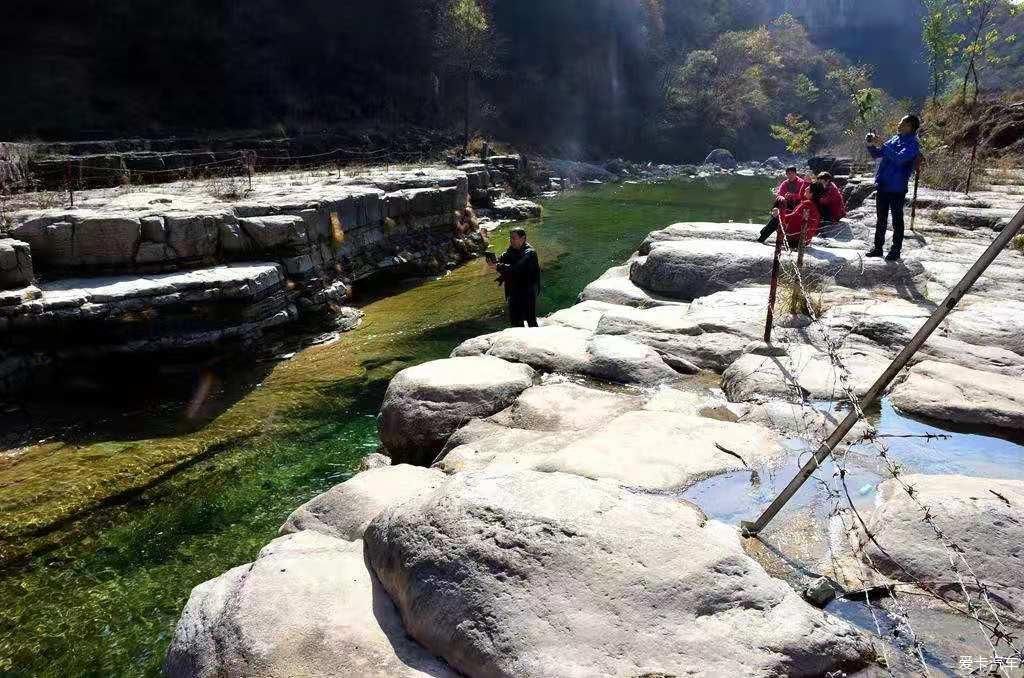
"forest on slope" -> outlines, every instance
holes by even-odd
[[[487,133],[523,146],[569,155],[617,155],[661,159],[691,159],[712,146],[731,145],[742,155],[780,148],[769,136],[770,126],[796,112],[822,129],[851,112],[849,92],[876,82],[894,98],[922,98],[927,91],[927,70],[920,50],[920,0],[479,0],[490,30],[480,64],[474,64],[472,124]],[[412,125],[439,129],[459,127],[465,76],[438,48],[449,0],[295,0],[286,4],[273,0],[56,0],[50,4],[22,3],[8,8],[0,29],[0,138],[10,140],[182,134],[202,130],[274,130],[289,134],[358,126]]]

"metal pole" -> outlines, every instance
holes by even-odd
[[[772,502],[755,522],[741,521],[740,525],[743,535],[749,537],[756,536],[778,513],[799,489],[808,478],[833,451],[859,420],[861,412],[873,404],[931,335],[990,265],[1024,227],[1024,207],[1022,207],[976,262],[956,285],[905,347],[862,397],[859,407],[850,412],[799,471],[786,487]]]
[[[776,303],[780,262],[783,240],[783,231],[780,212],[779,222],[777,227],[773,266],[771,277],[769,298],[764,336],[764,340],[766,344],[770,343],[773,324],[775,303]]]

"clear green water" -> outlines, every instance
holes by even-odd
[[[12,553],[31,550],[36,553],[0,574],[0,676],[156,676],[176,620],[192,587],[236,565],[249,562],[294,507],[349,476],[359,458],[377,447],[375,415],[389,377],[406,366],[444,356],[462,339],[502,327],[502,298],[490,275],[481,264],[470,264],[446,277],[410,286],[366,303],[364,326],[331,345],[309,349],[287,362],[235,376],[221,388],[201,426],[179,426],[187,398],[178,393],[121,419],[90,412],[89,424],[0,467],[0,505],[7,517],[1,535]],[[627,257],[650,230],[678,221],[759,221],[766,216],[767,180],[736,177],[704,181],[593,187],[545,201],[545,219],[529,226],[544,268],[543,313],[571,305],[584,285]],[[98,501],[132,490],[131,499],[97,511]],[[73,515],[80,516],[40,538],[38,530]],[[198,455],[204,459],[163,478],[167,471]],[[122,384],[119,402],[132,401],[131,386]],[[508,243],[501,232],[493,238],[497,249]]]

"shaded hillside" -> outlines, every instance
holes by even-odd
[[[440,66],[435,39],[445,0],[298,0],[294,2],[209,0],[56,0],[44,6],[24,2],[8,8],[0,28],[0,89],[6,96],[0,111],[0,139],[88,138],[185,133],[196,130],[267,129],[293,134],[354,125],[452,127],[458,122],[462,83]],[[699,150],[687,139],[703,130],[679,127],[667,114],[666,92],[671,75],[694,50],[710,48],[725,31],[749,29],[790,10],[806,21],[815,42],[879,64],[898,64],[875,69],[877,80],[901,96],[918,94],[915,0],[823,0],[834,12],[806,0],[480,0],[491,18],[493,51],[501,74],[475,89],[473,125],[518,143],[574,154],[617,154],[689,158]],[[677,125],[668,130],[655,130],[657,124]]]

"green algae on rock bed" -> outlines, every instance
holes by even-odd
[[[62,466],[56,448],[36,472],[19,471],[28,482],[25,488],[9,483],[20,457],[0,468],[0,486],[5,544],[14,553],[28,553],[49,542],[60,545],[0,574],[0,596],[9,607],[0,621],[0,675],[156,675],[173,627],[192,587],[252,558],[294,508],[350,475],[360,457],[377,448],[375,416],[389,377],[406,366],[447,355],[460,341],[503,326],[501,292],[481,263],[471,263],[448,276],[409,287],[366,304],[364,325],[331,345],[306,349],[262,375],[262,385],[244,394],[200,430],[157,438],[152,431],[161,420],[137,422],[134,428],[151,432],[133,440],[102,439],[78,444],[83,449],[67,458],[74,466]],[[528,226],[545,266],[541,312],[547,313],[573,303],[579,291],[611,266],[623,262],[652,228],[683,220],[757,220],[766,214],[768,180],[721,177],[710,181],[595,186],[546,201],[544,222]],[[44,535],[27,535],[28,525],[43,526],[68,515],[70,506],[87,511],[111,496],[142,484],[131,469],[153,477],[208,450],[215,452],[123,503],[99,510]],[[178,410],[170,406],[150,416],[178,417]],[[508,242],[504,231],[494,236],[496,250]]]

